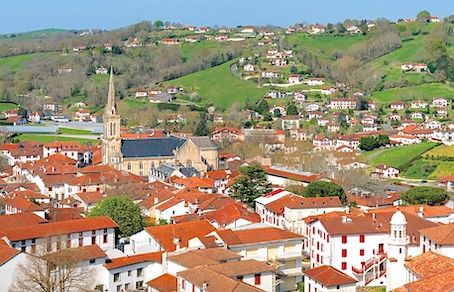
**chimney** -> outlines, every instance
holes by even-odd
[[[420,206],[418,212],[418,216],[423,217],[424,217],[424,206]]]
[[[175,250],[179,250],[180,248],[181,239],[177,237],[174,237],[173,242],[175,245]]]

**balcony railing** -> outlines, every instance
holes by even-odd
[[[386,259],[386,254],[382,253],[380,253],[371,258],[367,261],[360,267],[358,267],[352,266],[352,271],[357,274],[362,274],[368,270],[373,266],[377,264],[380,264],[385,257]]]

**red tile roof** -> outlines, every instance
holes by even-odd
[[[78,247],[65,249],[63,249],[57,252],[47,255],[51,261],[53,256],[57,258],[63,255],[67,255],[71,259],[73,259],[77,261],[82,261],[94,259],[107,257],[106,253],[96,244],[92,245]]]
[[[444,271],[440,271],[440,273],[429,277],[426,277],[420,280],[409,283],[400,288],[392,291],[399,292],[415,292],[413,291],[422,292],[431,292],[435,291],[440,292],[450,292],[454,291],[454,269]]]
[[[248,244],[277,241],[290,240],[301,240],[304,238],[297,234],[288,231],[273,227],[264,227],[266,228],[261,228],[238,230],[220,230],[216,232],[224,242],[228,245],[239,245]]]
[[[98,217],[88,217],[90,218],[72,220],[48,223],[41,224],[38,229],[35,225],[25,226],[18,228],[10,228],[2,230],[10,241],[15,241],[38,238],[43,238],[53,236],[87,231],[108,228],[118,228],[118,225],[110,218],[106,216],[102,216]]]
[[[304,182],[309,183],[314,182],[318,179],[318,175],[312,174],[314,175],[305,175],[291,172],[282,170],[275,169],[265,165],[264,169],[268,175],[272,175],[285,178],[296,181]]]
[[[96,192],[92,192],[78,193],[76,194],[82,201],[88,205],[99,202],[101,199],[102,201],[103,195],[99,192],[98,192],[94,191]]]
[[[1,266],[10,260],[18,254],[20,253],[20,251],[16,249],[9,246],[4,240],[0,240],[0,266]]]
[[[293,194],[289,194],[285,196],[265,205],[265,208],[268,209],[277,214],[283,214],[285,207],[292,209],[297,209],[320,208],[328,208],[341,207],[342,205],[338,197],[304,197]]]
[[[148,282],[147,283],[148,286],[153,288],[160,292],[176,292],[177,290],[177,279],[175,276],[168,274],[164,274]]]
[[[3,230],[8,229],[12,229],[19,228],[27,226],[35,226],[39,224],[48,222],[47,220],[42,218],[35,214],[30,212],[29,212],[24,213],[7,215],[0,215],[0,232],[1,234]]]
[[[110,270],[131,265],[140,263],[149,262],[162,262],[162,252],[150,252],[152,253],[147,253],[139,254],[123,257],[111,259],[111,261],[105,264],[104,267],[109,270]]]
[[[454,223],[450,223],[452,224],[441,225],[429,228],[421,229],[420,232],[423,235],[427,237],[431,240],[437,244],[442,245],[454,245]]]
[[[304,272],[305,275],[325,286],[328,287],[338,286],[350,284],[354,284],[358,281],[331,266],[324,265],[318,267],[306,270]]]
[[[16,209],[21,211],[22,212],[29,212],[42,211],[45,209],[40,206],[39,206],[25,198],[21,197],[15,197],[11,198],[8,198],[4,200],[4,202],[5,206],[9,206]]]
[[[216,230],[208,221],[204,220],[202,221],[188,222],[176,224],[172,224],[159,226],[155,226],[144,228],[161,246],[165,251],[173,251],[176,249],[174,239],[178,238],[180,241],[180,247],[187,247],[189,240],[193,238],[199,237],[204,237],[211,232]]]
[[[410,270],[421,278],[428,277],[435,275],[443,271],[447,271],[454,270],[454,259],[448,257],[434,252],[430,251],[414,257],[410,258],[405,261],[405,266]]]

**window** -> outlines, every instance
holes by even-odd
[[[347,257],[347,250],[346,249],[342,249],[342,257]]]
[[[125,286],[125,290],[128,291],[129,291],[130,287],[130,283],[126,283]]]
[[[143,164],[144,163],[140,162],[139,167],[139,169],[143,169]]]
[[[128,276],[132,276],[132,270],[129,270],[128,272]]]
[[[83,246],[83,238],[79,238],[78,241],[79,247]]]
[[[70,248],[71,246],[71,237],[69,233],[67,236],[66,244],[66,248]]]
[[[95,259],[90,259],[89,263],[92,264],[96,263],[95,262]]]
[[[364,249],[360,249],[359,253],[361,255],[359,256],[364,256]]]
[[[131,170],[131,164],[132,163],[128,162],[127,167],[128,170]]]
[[[108,242],[108,238],[107,234],[104,234],[103,237],[103,243],[107,243]]]
[[[254,280],[255,285],[260,285],[261,283],[261,274],[255,274],[254,276],[255,282]]]
[[[114,282],[119,282],[120,280],[120,273],[115,273],[114,276]]]
[[[341,267],[342,270],[346,270],[347,268],[347,263],[346,262],[342,262]]]
[[[186,288],[186,284],[185,280],[182,280],[181,285],[182,289],[185,289]]]
[[[138,268],[137,271],[137,277],[139,277],[143,276],[143,268]]]
[[[96,236],[92,236],[91,241],[92,245],[96,244]]]
[[[136,283],[136,289],[138,289],[142,287],[143,287],[143,281],[139,281],[137,282]]]
[[[366,242],[365,241],[365,235],[359,235],[359,241],[362,243]]]
[[[121,292],[122,290],[122,285],[118,285],[117,288],[117,292]]]
[[[238,280],[242,282],[243,280],[243,276],[238,276],[237,279]]]
[[[346,235],[342,235],[342,242],[343,244],[347,243],[347,236]]]

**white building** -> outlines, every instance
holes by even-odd
[[[315,268],[309,269],[304,271],[304,292],[332,292],[336,291],[347,292],[356,292],[357,290],[356,284],[358,281],[342,272],[330,266],[323,265]]]

